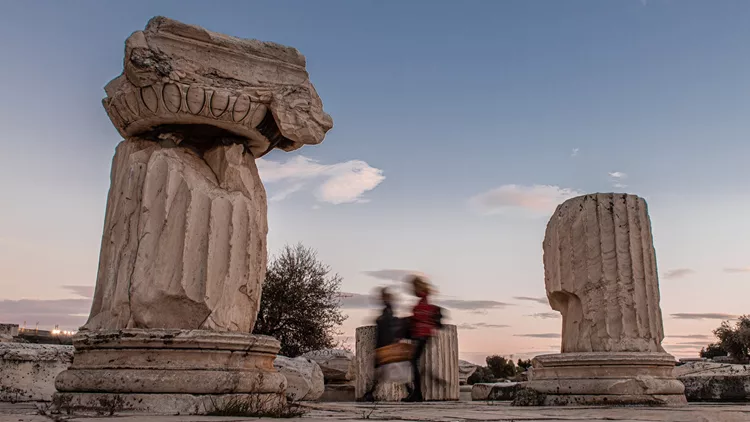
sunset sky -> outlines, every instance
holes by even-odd
[[[112,155],[120,138],[101,106],[104,84],[121,73],[125,39],[157,14],[231,35],[296,46],[307,58],[308,72],[335,125],[322,144],[290,153],[275,151],[258,162],[269,197],[269,254],[297,241],[318,251],[319,258],[342,276],[347,315],[341,339],[351,339],[356,327],[369,322],[373,312],[367,298],[379,284],[394,284],[408,269],[428,273],[459,332],[461,358],[479,362],[493,353],[525,357],[558,351],[561,320],[545,299],[541,245],[547,220],[557,203],[581,193],[617,191],[642,195],[649,204],[657,253],[667,350],[678,357],[694,357],[723,319],[750,312],[750,24],[750,2],[642,0],[600,1],[297,1],[144,1],[116,2],[0,1],[0,128],[0,193],[0,321],[72,329],[85,322],[95,280]]]

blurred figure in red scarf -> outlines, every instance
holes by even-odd
[[[409,337],[414,343],[414,350],[411,361],[413,376],[413,388],[409,395],[403,400],[407,402],[420,402],[424,400],[422,392],[420,367],[419,362],[423,354],[428,341],[441,326],[441,309],[437,306],[429,303],[429,297],[431,293],[431,289],[429,284],[426,279],[418,275],[411,275],[409,281],[412,286],[414,294],[420,299],[414,308],[410,320]]]

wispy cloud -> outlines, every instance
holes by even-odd
[[[365,271],[362,273],[371,277],[385,280],[394,281],[404,281],[408,275],[415,274],[424,274],[417,271],[412,270],[394,269],[381,269],[383,270]]]
[[[459,310],[486,310],[501,309],[513,305],[508,303],[488,300],[472,300],[453,299],[449,300],[445,300],[437,301],[438,304],[447,308]]]
[[[279,191],[270,197],[272,201],[280,201],[309,185],[313,185],[313,193],[319,201],[334,204],[354,203],[368,201],[362,196],[367,192],[372,190],[380,184],[385,178],[382,170],[372,167],[366,162],[359,160],[354,160],[333,164],[323,164],[309,158],[300,155],[283,162],[278,162],[265,159],[260,159],[256,161],[262,181],[267,184],[279,184]]]
[[[369,309],[377,306],[377,299],[370,295],[355,293],[345,292],[341,292],[339,295],[340,304],[342,309]]]
[[[94,286],[84,285],[63,285],[62,288],[68,290],[81,297],[86,298],[93,298],[94,292]]]
[[[678,346],[682,346],[701,347],[705,347],[707,346],[707,342],[703,342],[696,341],[692,342],[683,342],[677,343]]]
[[[750,267],[728,267],[730,268],[725,268],[722,270],[726,273],[734,274],[741,273],[750,273]]]
[[[557,312],[545,312],[543,313],[536,313],[528,315],[526,316],[530,316],[535,318],[544,319],[558,319],[562,318],[561,314]]]
[[[669,270],[663,273],[663,278],[668,279],[675,279],[684,278],[684,277],[695,273],[695,271],[689,268],[678,268],[676,269]]]
[[[487,329],[491,329],[506,328],[510,327],[509,325],[499,324],[493,324],[483,323],[468,323],[458,324],[457,328],[465,330]]]
[[[675,350],[679,349],[686,350],[698,350],[701,348],[706,346],[706,343],[701,346],[697,345],[683,344],[678,344],[672,345],[666,344],[662,346],[668,350],[671,349],[675,349]]]
[[[713,336],[705,334],[689,334],[685,335],[667,335],[666,338],[673,339],[671,338],[682,339],[709,339],[713,337]]]
[[[484,215],[498,214],[512,210],[523,210],[541,214],[547,214],[553,212],[558,204],[568,199],[582,194],[581,192],[571,189],[548,185],[534,185],[530,186],[507,184],[476,195],[469,200],[470,206],[477,212]]]
[[[55,325],[59,325],[61,329],[77,329],[85,323],[91,307],[91,299],[33,300],[24,299],[20,300],[0,300],[0,321],[22,325],[25,321],[28,327],[34,327],[38,321],[40,329],[52,329]]]
[[[547,298],[539,297],[535,297],[515,296],[517,297],[513,297],[513,299],[524,301],[530,301],[546,305],[548,302]]]
[[[618,171],[613,171],[615,172],[609,172],[608,174],[610,178],[610,180],[615,188],[625,188],[628,186],[622,180],[627,179],[628,175],[626,173]]]
[[[529,334],[516,334],[513,336],[520,337],[540,338],[549,339],[554,339],[561,338],[561,335],[558,333],[533,333]]]
[[[674,313],[670,315],[677,319],[691,319],[695,320],[704,319],[726,320],[733,319],[737,319],[739,316],[730,314],[723,313]]]
[[[485,312],[489,310],[501,309],[513,305],[508,303],[496,301],[486,300],[454,299],[435,300],[436,304],[445,308],[464,311]],[[338,295],[342,309],[368,309],[379,306],[379,299],[376,294],[369,295],[360,293],[342,292]],[[401,298],[396,294],[394,298],[394,304],[398,306]]]
[[[282,189],[269,198],[269,202],[276,202],[281,201],[285,199],[294,193],[299,191],[303,189],[305,183],[295,183],[297,184],[292,184]]]
[[[579,148],[573,148],[571,152],[571,157],[577,157],[579,153]]]

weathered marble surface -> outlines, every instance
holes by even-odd
[[[569,422],[574,421],[603,422],[747,422],[750,418],[750,406],[731,404],[694,404],[678,408],[663,408],[641,407],[632,408],[614,407],[512,407],[507,402],[450,402],[428,402],[419,404],[393,403],[302,403],[307,412],[300,419],[311,422],[350,421],[360,421],[364,419],[383,421],[425,421],[432,422],[465,421],[469,422],[487,421]],[[187,420],[194,422],[222,422],[240,420],[236,418],[213,416],[192,416],[186,418],[187,410],[178,416],[166,414],[135,415],[128,411],[116,412],[115,417],[65,415],[65,420],[71,422],[102,422],[106,421],[129,422],[182,422]],[[39,415],[36,407],[28,403],[0,403],[0,422],[48,422],[50,417]],[[260,418],[252,420],[265,421],[279,421],[272,418]],[[211,405],[210,398],[204,397],[206,404]],[[173,399],[167,396],[165,402]]]
[[[746,402],[750,401],[750,365],[716,363],[712,362],[692,362],[674,368],[674,374],[685,387],[685,394],[688,401],[715,401]]]
[[[165,125],[207,125],[225,130],[245,140],[253,155],[258,158],[275,147],[290,151],[307,144],[319,144],[333,124],[331,117],[323,111],[322,102],[309,79],[305,57],[294,48],[272,43],[228,36],[162,17],[151,18],[144,31],[135,31],[126,42],[123,74],[106,86],[107,97],[103,102],[108,115],[123,137],[139,136]]]
[[[365,326],[356,328],[355,335],[355,358],[356,366],[355,397],[359,399],[363,397],[372,387],[375,377],[375,368],[374,366],[376,338],[377,334],[376,326]],[[375,398],[379,401],[398,401],[407,396],[407,390],[403,384],[391,383],[380,383],[374,393]]]
[[[516,405],[677,405],[685,405],[684,386],[671,374],[676,360],[662,349],[663,332],[656,260],[646,202],[637,196],[611,193],[586,195],[571,199],[558,206],[547,227],[543,244],[546,290],[551,307],[563,316],[562,354],[536,356],[532,361],[533,369],[528,375],[528,380],[514,398]]]
[[[262,409],[276,409],[284,406],[286,402],[282,395],[274,393],[232,394],[177,394],[173,393],[157,394],[131,393],[100,393],[66,393],[58,394],[51,407],[54,411],[67,416],[68,414],[87,415],[86,421],[93,421],[92,416],[108,415],[112,412],[112,418],[123,419],[122,415],[137,414],[146,421],[157,421],[160,417],[151,415],[181,415],[178,420],[185,421],[185,415],[201,415],[220,409],[233,401],[240,401],[250,403],[253,408]],[[189,421],[194,422],[199,420],[192,416]]]
[[[470,362],[462,360],[459,360],[459,382],[462,386],[466,384],[469,377],[477,370],[478,366]]]
[[[108,199],[95,295],[86,329],[156,328],[205,329],[225,331],[250,332],[254,326],[261,293],[261,281],[265,275],[267,220],[265,190],[259,178],[254,158],[243,150],[241,145],[217,146],[200,155],[187,148],[165,147],[138,137],[121,142],[117,149],[112,167],[112,182]]]
[[[0,343],[0,401],[50,401],[55,391],[55,379],[58,374],[67,368],[72,360],[73,352],[73,346],[18,343]]]
[[[664,339],[656,260],[646,201],[634,195],[620,194],[591,194],[570,199],[559,205],[548,223],[543,244],[546,290],[552,308],[562,313],[563,321],[562,352],[665,352],[660,343]]]
[[[133,410],[146,412],[158,409],[179,412],[205,403],[206,395],[217,400],[237,394],[275,404],[285,402],[286,379],[272,365],[280,344],[273,339],[250,335],[255,324],[266,267],[267,202],[254,160],[275,148],[290,151],[307,144],[319,144],[333,124],[305,71],[305,59],[296,49],[275,44],[235,38],[157,16],[141,31],[136,31],[126,41],[123,73],[105,87],[104,109],[125,141],[121,142],[113,159],[96,286],[89,319],[74,344],[76,350],[73,365],[57,377],[58,400],[84,408],[124,395]],[[137,343],[149,350],[134,350]]]
[[[292,401],[311,401],[318,400],[323,394],[325,389],[324,376],[320,367],[315,360],[304,357],[291,358],[283,356],[277,356],[274,362],[274,366],[287,379],[286,397]]]
[[[13,337],[18,335],[19,325],[17,324],[0,324],[0,335],[6,335],[10,337]]]
[[[316,401],[323,402],[354,402],[356,398],[355,395],[355,386],[353,382],[349,382],[347,383],[336,383],[326,384],[324,394]]]
[[[342,349],[326,349],[305,353],[303,356],[317,362],[323,372],[326,383],[335,382],[347,382],[353,380],[356,375],[355,359],[353,353]]]
[[[211,394],[259,393],[282,395],[287,382],[284,376],[275,370],[273,363],[280,346],[279,342],[271,337],[240,333],[193,330],[155,330],[130,329],[114,331],[79,332],[74,339],[75,353],[71,367],[58,375],[54,386],[62,393]]]
[[[521,383],[513,382],[508,382],[506,383],[477,383],[472,386],[471,395],[471,399],[474,401],[509,401],[514,399],[515,394]]]
[[[598,422],[610,421],[645,422],[745,422],[750,419],[750,406],[724,406],[694,405],[676,408],[662,408],[640,407],[631,408],[613,407],[512,407],[506,402],[494,402],[490,404],[483,402],[431,402],[419,404],[393,403],[366,404],[362,403],[322,403],[305,405],[315,410],[304,417],[309,420],[345,420],[349,421],[362,420],[365,414],[370,420],[389,421],[427,421],[436,422],[459,421],[507,421],[552,422],[575,421]]]

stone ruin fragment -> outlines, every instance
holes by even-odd
[[[280,342],[270,337],[252,335],[266,267],[267,203],[255,160],[275,148],[287,151],[321,143],[333,124],[308,76],[305,58],[296,49],[268,42],[235,38],[157,16],[141,31],[134,32],[126,41],[123,73],[107,85],[103,104],[113,124],[125,139],[118,145],[113,161],[96,286],[90,317],[74,341],[75,351],[72,366],[58,376],[56,403],[72,408],[96,408],[116,398],[122,408],[161,413],[204,413],[232,398],[260,398],[267,408],[283,403],[286,380],[272,367]]]
[[[546,292],[551,306],[562,314],[563,323],[561,354],[540,355],[532,360],[533,368],[525,390],[517,395],[515,404],[528,405],[616,405],[621,404],[676,405],[685,404],[684,386],[671,374],[676,360],[664,351],[661,344],[664,337],[656,260],[646,200],[633,195],[612,193],[586,195],[568,200],[559,205],[548,223],[543,244]]]

